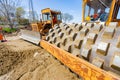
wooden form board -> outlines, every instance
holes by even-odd
[[[68,67],[74,72],[79,75],[85,80],[120,80],[120,78],[118,78],[118,77],[103,70],[91,64],[84,60],[74,56],[71,54],[57,47],[56,46],[49,43],[43,40],[40,42],[40,46],[47,50],[49,52],[55,57]]]

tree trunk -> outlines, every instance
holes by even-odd
[[[9,24],[9,26],[12,30],[13,27],[13,24]]]
[[[12,30],[13,26],[13,23],[10,18],[8,14],[8,19],[7,17],[8,20],[9,26]]]

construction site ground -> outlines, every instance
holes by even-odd
[[[40,47],[28,42],[21,39],[20,40],[18,36],[6,36],[7,42],[3,43],[0,43],[0,80],[81,80],[76,74],[72,72],[64,65],[55,58],[50,54],[46,51]]]

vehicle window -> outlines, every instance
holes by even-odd
[[[100,10],[99,8],[97,13],[100,13],[101,12],[101,8]]]
[[[94,14],[94,9],[93,8],[89,8],[88,4],[87,6],[86,4],[85,13],[85,17],[90,16]]]
[[[120,8],[119,6],[118,16],[117,14],[117,19],[120,19]]]
[[[105,11],[107,13],[109,13],[110,8],[106,8]]]
[[[108,16],[110,8],[105,8],[105,12],[104,10],[101,10],[100,14],[99,12],[99,17],[100,21],[105,22],[108,18]]]
[[[94,15],[94,9],[92,8],[91,7],[90,16],[93,15]]]
[[[86,5],[85,10],[85,19],[89,14],[88,15],[89,8],[89,7],[90,6]]]
[[[51,20],[50,13],[44,13],[43,16],[43,21]]]
[[[57,16],[57,20],[61,20],[61,15],[59,13]]]

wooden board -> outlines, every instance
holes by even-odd
[[[118,77],[103,70],[89,63],[84,60],[74,56],[71,54],[57,47],[56,46],[49,43],[43,40],[40,42],[41,47],[42,47],[52,54],[52,55],[62,62],[64,64],[69,67],[72,71],[76,73],[82,77],[83,77],[84,80],[120,80],[120,78],[118,78]]]

